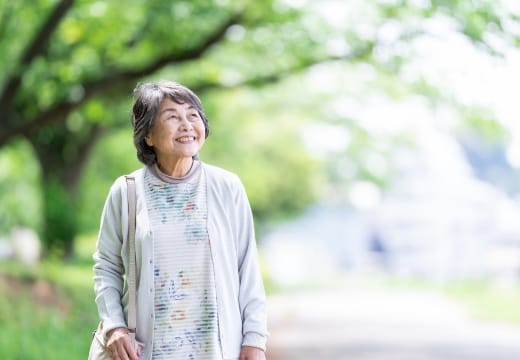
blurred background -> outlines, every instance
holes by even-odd
[[[92,258],[102,206],[113,179],[138,167],[129,120],[132,92],[137,82],[165,78],[182,82],[200,95],[210,120],[211,134],[200,156],[203,161],[235,171],[245,184],[255,216],[257,237],[268,296],[270,334],[269,360],[352,359],[520,359],[520,122],[518,118],[518,87],[520,83],[520,2],[511,0],[287,0],[142,1],[36,0],[31,2],[0,0],[0,287],[0,354],[3,359],[85,359],[97,318],[92,287]]]

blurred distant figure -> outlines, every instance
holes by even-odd
[[[378,230],[373,230],[370,235],[369,240],[369,250],[375,258],[377,265],[381,266],[383,270],[387,271],[390,270],[390,254],[389,250],[385,244],[381,234]]]
[[[188,88],[170,81],[159,81],[138,85],[134,91],[135,99],[132,110],[133,137],[138,159],[146,166],[130,174],[135,178],[137,203],[136,237],[137,279],[137,339],[146,345],[135,353],[128,335],[127,320],[128,290],[124,280],[128,275],[128,231],[127,186],[124,175],[117,179],[111,188],[103,211],[96,252],[94,270],[96,301],[108,347],[114,359],[264,360],[267,334],[265,311],[265,295],[258,262],[252,215],[245,189],[237,176],[227,171],[198,161],[198,154],[209,133],[208,122],[199,98]]]

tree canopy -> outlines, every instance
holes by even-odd
[[[499,57],[504,44],[515,46],[519,44],[518,14],[509,8],[506,1],[432,0],[325,1],[316,2],[282,0],[198,1],[129,0],[123,4],[117,1],[61,0],[36,0],[30,3],[0,0],[0,117],[0,147],[18,150],[21,145],[12,143],[22,139],[33,148],[22,153],[35,156],[41,170],[43,237],[48,247],[71,252],[73,239],[78,230],[78,220],[74,210],[83,197],[78,193],[92,150],[102,135],[128,125],[128,111],[131,100],[131,90],[137,82],[152,78],[166,77],[180,81],[199,93],[218,122],[227,124],[226,119],[216,116],[231,98],[223,100],[222,90],[233,95],[232,89],[259,89],[292,75],[303,72],[317,64],[364,64],[381,76],[394,79],[392,83],[380,82],[376,85],[394,96],[399,87],[421,92],[433,100],[442,96],[418,78],[403,86],[400,74],[402,67],[413,55],[411,40],[431,31],[431,19],[441,19],[469,39],[476,47]],[[305,175],[313,171],[313,163],[294,139],[287,142],[288,148],[277,152],[273,145],[294,130],[286,129],[281,133],[255,138],[258,150],[244,149],[244,180],[256,189],[251,202],[256,213],[261,219],[285,209],[299,210],[312,199],[313,180]],[[242,108],[247,114],[230,111],[222,112],[243,120],[240,136],[257,136],[260,121],[278,125],[293,116],[331,118],[319,103],[323,99],[319,89],[304,89],[293,87],[290,91],[297,93],[290,102],[299,107],[292,115],[266,116]],[[348,122],[358,135],[358,142],[349,149],[355,161],[363,162],[361,152],[371,134],[364,133],[354,122]],[[211,147],[207,157],[214,158],[240,144],[231,139],[219,138]],[[274,163],[291,170],[295,176],[279,181]],[[356,92],[349,80],[330,84],[331,89],[340,87]],[[278,99],[278,109],[283,109],[284,99]],[[101,163],[101,173],[110,173]],[[229,161],[232,168],[241,162]],[[261,133],[269,134],[264,124]],[[10,207],[8,200],[1,207]]]

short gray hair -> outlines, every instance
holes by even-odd
[[[167,97],[179,104],[188,103],[196,109],[204,124],[205,128],[205,137],[209,137],[209,131],[208,120],[206,116],[201,102],[197,95],[188,88],[176,82],[165,80],[138,84],[134,90],[134,103],[132,107],[131,119],[133,128],[133,138],[134,144],[137,150],[137,158],[143,163],[147,165],[153,165],[157,161],[154,149],[146,144],[145,138],[148,134],[153,125],[162,100]]]

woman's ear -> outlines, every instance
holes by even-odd
[[[151,147],[153,146],[153,142],[152,142],[150,134],[147,134],[145,137],[145,141],[148,146]]]

